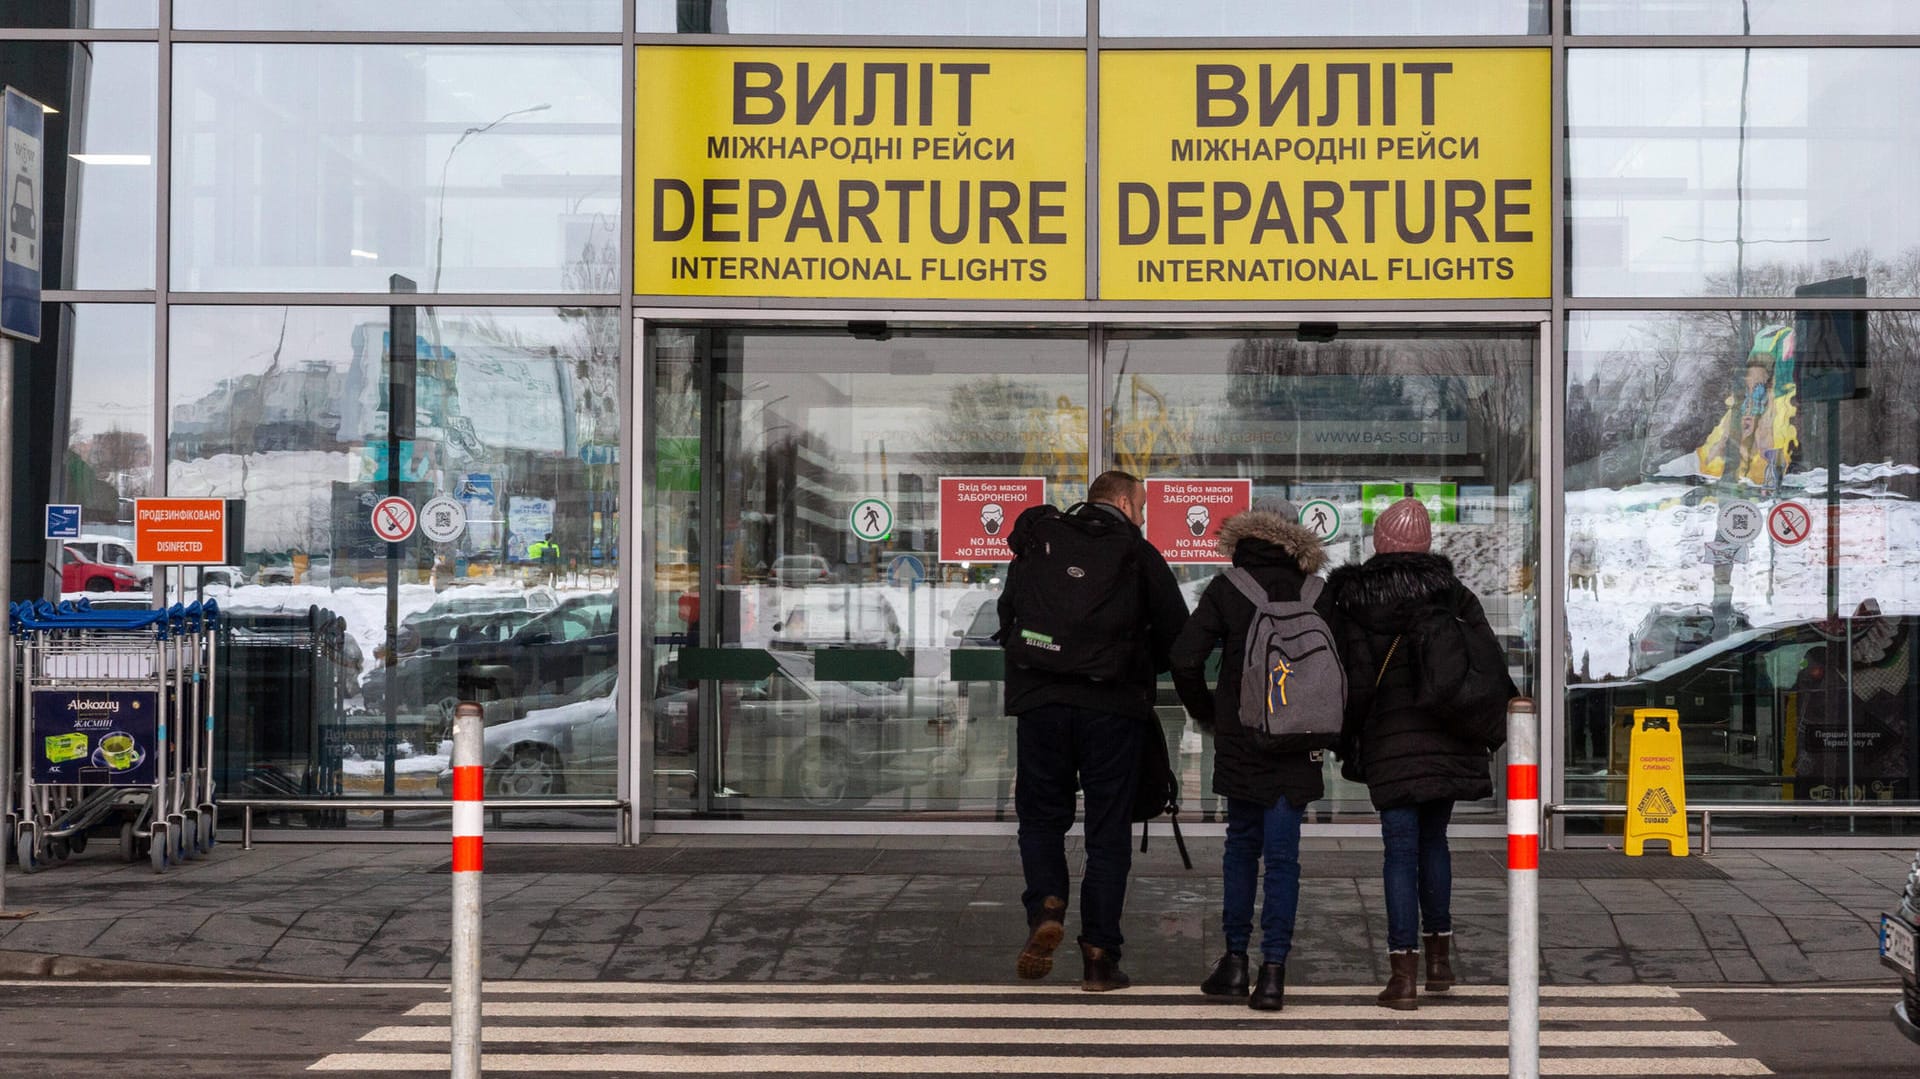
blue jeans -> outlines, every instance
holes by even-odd
[[[1283,797],[1270,809],[1251,801],[1227,798],[1227,826],[1222,863],[1223,885],[1222,924],[1228,950],[1242,954],[1248,950],[1254,901],[1263,857],[1265,861],[1264,900],[1261,911],[1262,955],[1264,962],[1284,964],[1288,956],[1298,909],[1300,870],[1299,854],[1303,812]]]
[[[1451,863],[1446,834],[1454,804],[1451,800],[1439,800],[1381,811],[1381,828],[1385,846],[1384,879],[1389,951],[1417,951],[1423,924],[1427,934],[1449,933],[1452,929],[1450,915]]]
[[[1021,714],[1017,721],[1017,775],[1015,793],[1019,847],[1025,880],[1023,900],[1031,924],[1045,897],[1069,898],[1070,879],[1063,838],[1074,822],[1076,788],[1084,793],[1086,817],[1084,831],[1085,866],[1080,907],[1082,940],[1109,951],[1123,945],[1120,922],[1131,863],[1130,822],[1145,720],[1062,705],[1045,705]]]

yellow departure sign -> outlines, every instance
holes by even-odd
[[[1083,53],[1055,50],[838,49],[668,46],[642,48],[637,58],[635,291],[640,295],[1035,300],[1085,298],[1086,79]]]
[[[1625,850],[1629,856],[1641,856],[1647,839],[1666,839],[1673,856],[1688,856],[1690,849],[1686,820],[1685,776],[1678,711],[1667,709],[1635,709],[1630,739]]]
[[[1476,50],[1103,51],[1100,60],[1100,299],[1132,300],[1408,299],[1546,297],[1551,283],[1550,62],[1546,49]]]

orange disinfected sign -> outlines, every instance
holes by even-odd
[[[1228,518],[1251,508],[1251,479],[1150,479],[1146,480],[1146,536],[1170,564],[1221,564],[1229,561],[1218,553],[1217,527]]]
[[[139,563],[219,565],[227,562],[226,542],[228,529],[227,502],[217,498],[143,498],[135,500],[135,558]]]

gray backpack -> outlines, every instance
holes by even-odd
[[[1334,644],[1331,629],[1314,607],[1324,585],[1318,577],[1307,577],[1298,601],[1275,601],[1245,569],[1235,566],[1222,574],[1255,606],[1242,663],[1238,719],[1242,727],[1253,733],[1258,743],[1273,750],[1306,752],[1337,747],[1343,722],[1347,690],[1345,673]]]

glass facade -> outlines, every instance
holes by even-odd
[[[1902,0],[1852,0],[1846,3],[1831,3],[1820,0],[1667,0],[1656,4],[1633,0],[1569,0],[1569,31],[1581,35],[1848,35],[1910,34],[1920,32],[1920,11]]]
[[[317,2],[282,0],[172,0],[174,28],[192,30],[314,31],[557,32],[620,32],[623,0],[548,0],[535,4],[504,0],[414,0],[398,4],[375,0],[321,0]]]
[[[47,144],[59,152],[46,155],[44,177],[47,263],[42,272],[49,286],[99,290],[152,289],[155,278],[155,232],[157,108],[157,46],[147,42],[0,41],[0,66],[13,86],[44,104]]]
[[[1313,37],[1535,35],[1547,33],[1547,0],[1383,0],[1367,3],[1331,4],[1310,0],[1208,0],[1170,5],[1152,0],[1100,0],[1101,31],[1109,37]]]
[[[1085,0],[982,0],[961,4],[898,2],[894,0],[637,0],[637,29],[642,33],[910,36],[1079,36],[1085,33]]]
[[[507,826],[604,829],[616,798],[645,819],[1010,820],[1014,748],[995,646],[999,563],[942,557],[940,479],[1036,479],[1063,506],[1101,469],[1236,482],[1334,509],[1333,562],[1365,558],[1378,500],[1418,495],[1550,723],[1549,799],[1610,805],[1624,797],[1622,718],[1647,705],[1680,709],[1692,802],[1807,805],[1807,816],[1716,818],[1716,828],[1770,835],[1906,833],[1899,818],[1821,819],[1822,803],[1920,803],[1920,692],[1909,653],[1915,613],[1916,341],[1920,229],[1899,184],[1920,169],[1911,5],[1762,0],[1271,3],[1020,0],[974,4],[617,0],[393,4],[106,0],[10,6],[0,17],[0,76],[47,105],[43,222],[46,339],[22,349],[14,429],[21,504],[81,502],[88,536],[56,549],[14,517],[15,551],[47,549],[44,567],[15,568],[14,592],[153,602],[155,569],[131,561],[128,500],[156,494],[237,497],[249,508],[235,564],[181,576],[232,612],[217,768],[228,797],[338,799],[272,824],[357,829],[443,825],[441,812],[368,810],[368,798],[444,795],[450,704],[484,705],[492,797],[586,799],[601,807],[509,814]],[[684,101],[639,100],[627,77],[675,49],[779,53],[735,86],[804,127],[809,142],[701,142],[711,173],[655,175],[635,131],[692,129],[726,108],[690,88]],[[1087,114],[1040,109],[1069,85],[1096,105],[1128,49],[1173,63],[1203,136],[1038,177],[1035,137],[1079,139]],[[821,241],[817,291],[703,295],[693,275],[785,274],[776,260],[668,260],[672,234],[727,238],[753,227]],[[1473,81],[1466,58],[1491,50],[1536,58],[1567,125],[1494,165],[1510,130],[1471,127],[1493,82]],[[1525,290],[1471,258],[1325,259],[1326,247],[1547,237],[1520,213],[1557,215],[1565,262]],[[369,507],[387,493],[457,504],[465,524],[450,541],[379,542]],[[1162,689],[1161,719],[1191,810],[1212,811],[1211,746]],[[1048,268],[1068,299],[994,293],[1026,236],[1085,241]],[[981,258],[834,261],[849,240],[913,231],[916,242],[979,244]],[[1154,231],[1175,250],[1136,273],[1137,301],[1101,297],[1120,264],[1100,240]],[[1004,99],[1010,54],[1066,56],[1072,78]],[[1372,810],[1333,767],[1315,823],[1366,828]],[[1264,155],[1299,186],[1262,186],[1207,166]],[[627,257],[673,268],[675,294],[635,294]],[[871,497],[894,515],[880,540],[857,539],[849,511]],[[1227,234],[1282,258],[1188,259]],[[880,300],[857,289],[861,273],[923,284]],[[1204,301],[1170,288],[1217,280],[1252,291]],[[1499,800],[1463,809],[1465,823],[1496,831]],[[1607,835],[1618,819],[1571,818],[1570,833]],[[821,159],[855,170],[809,190]],[[1177,570],[1191,600],[1214,570]],[[761,168],[731,188],[718,162]],[[1360,62],[1419,37],[1434,48]],[[990,156],[1011,178],[963,172]],[[887,120],[919,137],[888,145]]]
[[[421,292],[612,292],[620,213],[620,56],[617,49],[596,47],[273,45],[183,45],[175,48],[171,259],[176,290],[384,292],[391,274],[405,274]]]
[[[226,725],[220,747],[224,789],[241,797],[302,794],[417,795],[447,790],[452,704],[473,699],[486,708],[491,798],[614,791],[614,708],[618,662],[619,360],[613,313],[539,308],[419,309],[412,326],[416,369],[413,432],[389,441],[393,311],[382,307],[174,307],[170,326],[168,490],[171,495],[242,499],[248,508],[242,551],[219,576],[218,599],[236,616],[223,688],[229,714],[252,719]],[[383,543],[373,530],[374,503],[396,492],[419,507],[437,495],[455,498],[466,527],[450,542]],[[283,697],[301,703],[288,709],[264,706]]]
[[[1625,792],[1624,728],[1636,707],[1673,707],[1681,710],[1690,797],[1703,800],[1910,804],[1920,797],[1919,683],[1913,653],[1920,581],[1910,550],[1920,524],[1909,519],[1920,463],[1914,411],[1915,317],[1911,311],[1779,311],[1580,313],[1569,324],[1567,430],[1568,628],[1570,682],[1565,766],[1570,796],[1619,801]],[[1734,518],[1746,514],[1765,532],[1750,536]]]
[[[1914,296],[1920,288],[1920,217],[1903,196],[1901,179],[1920,167],[1920,132],[1900,120],[1920,87],[1914,52],[1898,49],[1579,49],[1568,52],[1568,213],[1571,291],[1577,296],[1791,296],[1798,285],[1850,274],[1865,276],[1868,296]]]

